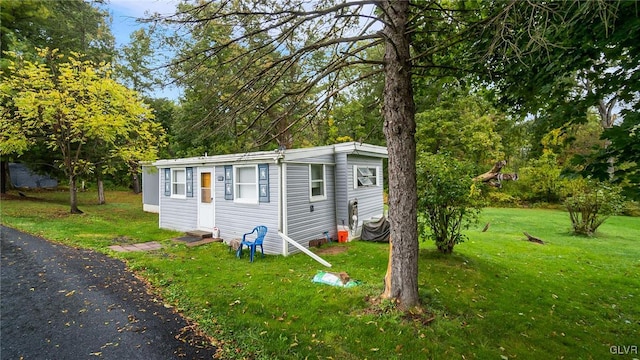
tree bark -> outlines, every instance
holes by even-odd
[[[528,241],[535,242],[540,244],[544,244],[544,241],[542,239],[532,236],[526,232],[522,233],[527,237]]]
[[[133,173],[132,178],[132,190],[135,194],[139,194],[141,191],[140,181],[139,176],[137,171]]]
[[[500,173],[501,169],[506,165],[506,161],[503,160],[498,162],[492,167],[492,169],[488,171],[483,174],[479,175],[474,178],[474,181],[480,181],[485,182],[491,179],[495,178],[496,174]]]
[[[78,209],[76,179],[74,175],[70,175],[69,177],[69,181],[70,203],[70,212],[73,214],[80,214],[84,213],[82,211]]]
[[[98,176],[97,180],[98,192],[98,205],[102,205],[106,203],[106,200],[104,190],[104,182],[101,176]]]
[[[8,173],[8,162],[1,159],[0,164],[0,193],[2,194],[6,194],[7,190],[7,185]]]
[[[382,1],[379,5],[385,18],[385,26],[383,32],[385,36],[385,44],[384,67],[385,75],[383,116],[384,120],[384,133],[386,138],[389,157],[389,209],[390,237],[393,241],[390,262],[390,274],[387,274],[389,291],[385,291],[384,296],[397,301],[401,310],[410,308],[419,304],[418,287],[418,258],[416,170],[415,166],[416,154],[415,131],[415,108],[412,89],[409,38],[407,34],[407,25],[409,10],[409,1]]]
[[[139,172],[140,168],[138,161],[133,161],[128,163],[129,170],[132,177],[132,190],[135,194],[139,194],[141,192],[140,175],[139,177],[140,171]]]
[[[513,181],[518,180],[518,174],[514,173],[513,174],[501,173],[501,169],[506,165],[506,161],[504,160],[495,163],[492,169],[480,175],[477,176],[472,180],[477,181],[485,182],[492,186],[501,187],[501,181],[511,180]]]

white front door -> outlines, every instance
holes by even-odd
[[[199,168],[198,175],[198,183],[199,189],[198,194],[198,228],[201,230],[212,231],[214,226],[214,180],[213,182],[214,172],[212,168]]]

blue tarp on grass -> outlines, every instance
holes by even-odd
[[[9,168],[11,183],[16,188],[39,189],[52,189],[58,187],[58,181],[46,175],[40,175],[35,173],[23,164],[19,163],[9,163]]]

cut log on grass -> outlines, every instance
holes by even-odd
[[[511,174],[507,173],[501,173],[502,168],[506,165],[506,161],[503,160],[496,163],[489,171],[477,176],[472,180],[484,182],[492,186],[497,187],[502,187],[502,181],[513,181],[518,180],[518,175],[515,173]]]
[[[528,241],[535,242],[540,244],[544,244],[544,242],[543,240],[536,237],[532,236],[526,232],[523,232],[523,234],[527,237]]]

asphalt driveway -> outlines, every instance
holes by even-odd
[[[216,349],[193,331],[194,327],[172,309],[165,306],[162,300],[148,292],[145,283],[126,270],[123,262],[92,251],[80,250],[60,245],[5,227],[0,227],[1,248],[0,295],[0,358],[5,359],[190,359],[212,359]]]

